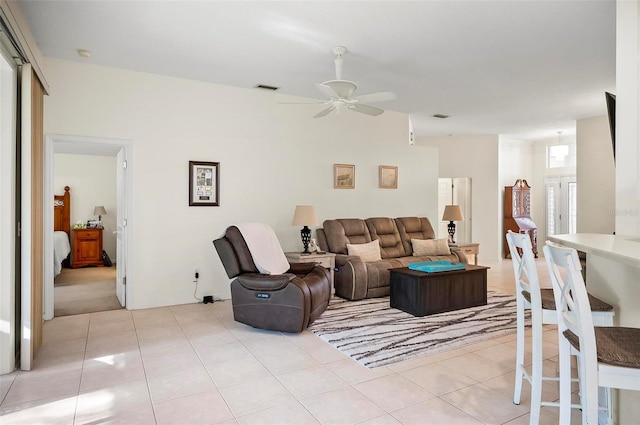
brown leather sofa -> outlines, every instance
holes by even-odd
[[[398,218],[379,217],[364,219],[336,219],[324,221],[322,228],[317,229],[318,242],[321,249],[336,254],[336,265],[334,279],[335,294],[343,298],[354,300],[385,296],[390,294],[389,280],[390,276],[389,269],[407,267],[409,263],[442,260],[454,262],[467,263],[467,256],[457,248],[451,248],[451,255],[427,256],[414,256],[411,239],[435,239],[435,233],[428,219],[423,217],[406,217]],[[348,255],[347,244],[363,244],[379,239],[381,260],[365,262],[358,256]]]
[[[330,275],[326,268],[310,263],[291,264],[290,270],[283,274],[277,275],[260,274],[254,262],[243,236],[237,227],[231,226],[226,231],[224,236],[213,241],[215,247],[229,278],[237,278],[231,282],[231,292],[234,320],[257,328],[296,333],[305,329],[324,312],[328,305],[331,294]]]

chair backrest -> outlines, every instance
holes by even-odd
[[[539,309],[542,309],[542,301],[539,280],[531,241],[529,235],[509,231],[506,236],[507,241],[511,256],[514,272],[517,297],[523,296],[530,299],[531,305]]]
[[[405,253],[409,256],[413,254],[413,249],[411,239],[435,239],[436,235],[430,222],[426,217],[400,217],[395,219],[396,224],[405,249]]]
[[[372,240],[379,240],[381,255],[382,259],[402,257],[406,255],[405,251],[396,223],[393,218],[385,217],[376,217],[372,218],[367,218],[365,222],[369,231]]]
[[[248,247],[239,229],[235,226],[230,226],[226,231],[224,236],[213,241],[215,247],[222,262],[226,272],[229,278],[233,278],[241,274],[248,273],[259,273]]]
[[[361,244],[371,242],[372,239],[365,221],[361,219],[333,219],[323,221],[324,236],[328,247],[328,251],[337,254],[348,254],[347,244]]]
[[[594,325],[587,291],[581,271],[581,267],[577,252],[575,249],[554,245],[548,242],[543,248],[544,254],[551,278],[558,320],[558,332],[564,335],[578,338],[580,352],[586,369],[585,374],[581,379],[594,379],[597,373],[597,358]]]

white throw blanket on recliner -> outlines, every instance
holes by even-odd
[[[261,273],[268,274],[281,274],[289,270],[290,266],[275,234],[272,228],[265,224],[261,223],[241,223],[236,226],[240,231],[247,245],[256,266]]]

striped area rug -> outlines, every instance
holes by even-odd
[[[400,310],[391,308],[389,304],[389,297],[350,301],[339,298],[333,298],[327,310],[308,328],[314,334],[363,365],[372,368],[419,356],[429,355],[511,333],[516,332],[516,301],[514,296],[488,291],[488,305],[422,317],[415,317]]]

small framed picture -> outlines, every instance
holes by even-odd
[[[398,166],[390,166],[380,165],[379,168],[379,188],[397,189],[398,185]]]
[[[211,162],[189,161],[189,206],[219,206],[219,162]]]
[[[334,188],[339,189],[355,189],[355,165],[347,164],[334,164]]]

